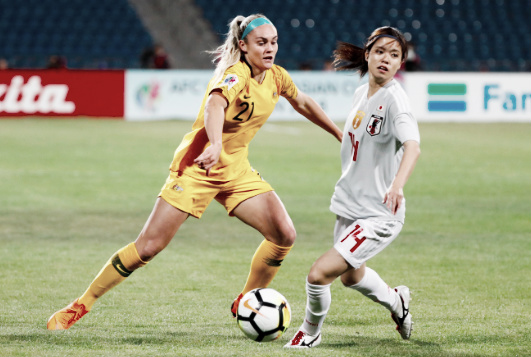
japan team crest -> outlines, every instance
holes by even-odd
[[[366,130],[372,136],[374,136],[380,134],[382,123],[383,125],[384,117],[373,114],[369,120]]]

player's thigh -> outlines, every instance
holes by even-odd
[[[307,277],[309,284],[320,285],[325,285],[330,284],[339,276],[352,269],[352,268],[339,253],[335,248],[331,248],[317,259],[313,264]]]
[[[292,246],[296,237],[296,232],[292,221],[288,213],[279,197],[273,190],[268,192],[262,193],[247,199],[240,203],[231,213],[245,223],[258,230],[269,241],[280,246]]]
[[[166,247],[175,235],[182,224],[187,218],[189,214],[171,205],[162,198],[158,197],[151,213],[143,228],[135,242],[135,245],[141,259],[147,261],[151,259]]]

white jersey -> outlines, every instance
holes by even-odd
[[[368,84],[359,87],[354,94],[353,106],[345,125],[341,149],[341,158],[342,174],[335,187],[335,191],[332,197],[330,210],[339,216],[354,220],[359,219],[374,218],[384,220],[396,220],[404,223],[405,213],[405,198],[395,216],[382,202],[398,170],[404,150],[402,144],[410,139],[420,143],[420,137],[417,123],[411,113],[409,101],[404,91],[398,82],[394,78],[370,98],[367,98],[369,86]]]

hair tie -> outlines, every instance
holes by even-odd
[[[271,21],[268,20],[268,19],[261,17],[260,17],[251,21],[246,27],[243,33],[241,38],[242,40],[254,29],[262,25],[270,24],[272,25]]]

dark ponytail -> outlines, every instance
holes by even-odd
[[[364,49],[349,43],[345,42],[338,42],[337,46],[333,53],[334,60],[333,65],[336,70],[354,70],[359,72],[361,76],[365,75],[368,70],[368,64],[365,60],[365,51]]]

